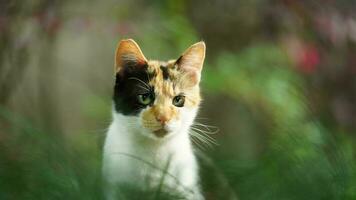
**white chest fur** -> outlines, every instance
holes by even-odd
[[[104,149],[103,172],[105,180],[111,185],[122,184],[127,184],[144,189],[153,189],[159,185],[162,180],[164,185],[168,188],[173,189],[181,193],[188,199],[203,199],[199,192],[198,179],[198,168],[189,137],[188,131],[189,127],[183,128],[181,132],[177,133],[171,137],[160,140],[155,140],[140,133],[140,128],[133,122],[138,121],[135,117],[130,117],[115,113],[113,121],[107,133]]]

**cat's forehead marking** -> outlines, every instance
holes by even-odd
[[[154,76],[150,81],[150,85],[154,86],[155,90],[158,95],[162,95],[166,96],[171,97],[175,95],[175,83],[174,78],[171,74],[173,69],[172,66],[172,62],[166,62],[152,60],[148,62],[148,72],[154,74]]]
[[[169,78],[169,68],[168,70],[167,66],[165,66],[161,65],[160,68],[160,69],[162,72],[163,79],[166,80]]]
[[[199,89],[196,87],[190,88],[186,87],[186,82],[187,80],[183,74],[176,68],[175,64],[175,60],[171,60],[167,62],[151,60],[147,63],[148,65],[147,70],[149,74],[152,74],[149,81],[149,85],[153,86],[157,99],[160,103],[165,102],[169,104],[174,96],[181,94],[183,92],[186,96],[186,107],[193,107],[198,106],[200,100]]]

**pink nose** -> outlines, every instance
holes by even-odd
[[[163,125],[165,125],[169,119],[165,116],[156,116],[156,120]]]

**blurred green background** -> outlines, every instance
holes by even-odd
[[[272,199],[356,199],[355,133],[356,127],[356,2],[349,0],[302,1],[298,0],[258,0],[246,1],[222,0],[218,1],[206,0],[156,0],[152,1],[110,0],[97,1],[41,0],[26,1],[14,0],[1,0],[0,5],[0,199],[103,199],[100,180],[101,150],[105,131],[111,121],[111,101],[114,79],[113,68],[114,52],[117,42],[124,38],[133,38],[138,42],[147,58],[166,60],[178,57],[182,51],[197,41],[204,40],[207,46],[207,54],[201,84],[204,99],[197,122],[218,127],[220,131],[213,135],[218,144],[211,147],[203,147],[203,151],[212,159],[215,166],[226,178],[232,189],[241,200]],[[212,189],[209,193],[220,193]]]

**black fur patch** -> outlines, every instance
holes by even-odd
[[[166,81],[169,77],[169,75],[168,68],[163,66],[160,66],[161,71],[162,71],[164,81],[165,79]]]
[[[175,65],[179,65],[181,61],[182,57],[181,55],[175,62]]]
[[[137,115],[145,106],[139,103],[136,96],[140,94],[151,93],[154,98],[153,87],[147,87],[148,84],[152,76],[149,76],[147,70],[147,64],[142,66],[128,66],[123,68],[120,72],[116,74],[116,79],[114,89],[114,95],[113,97],[115,109],[118,113],[121,113],[125,115]]]

